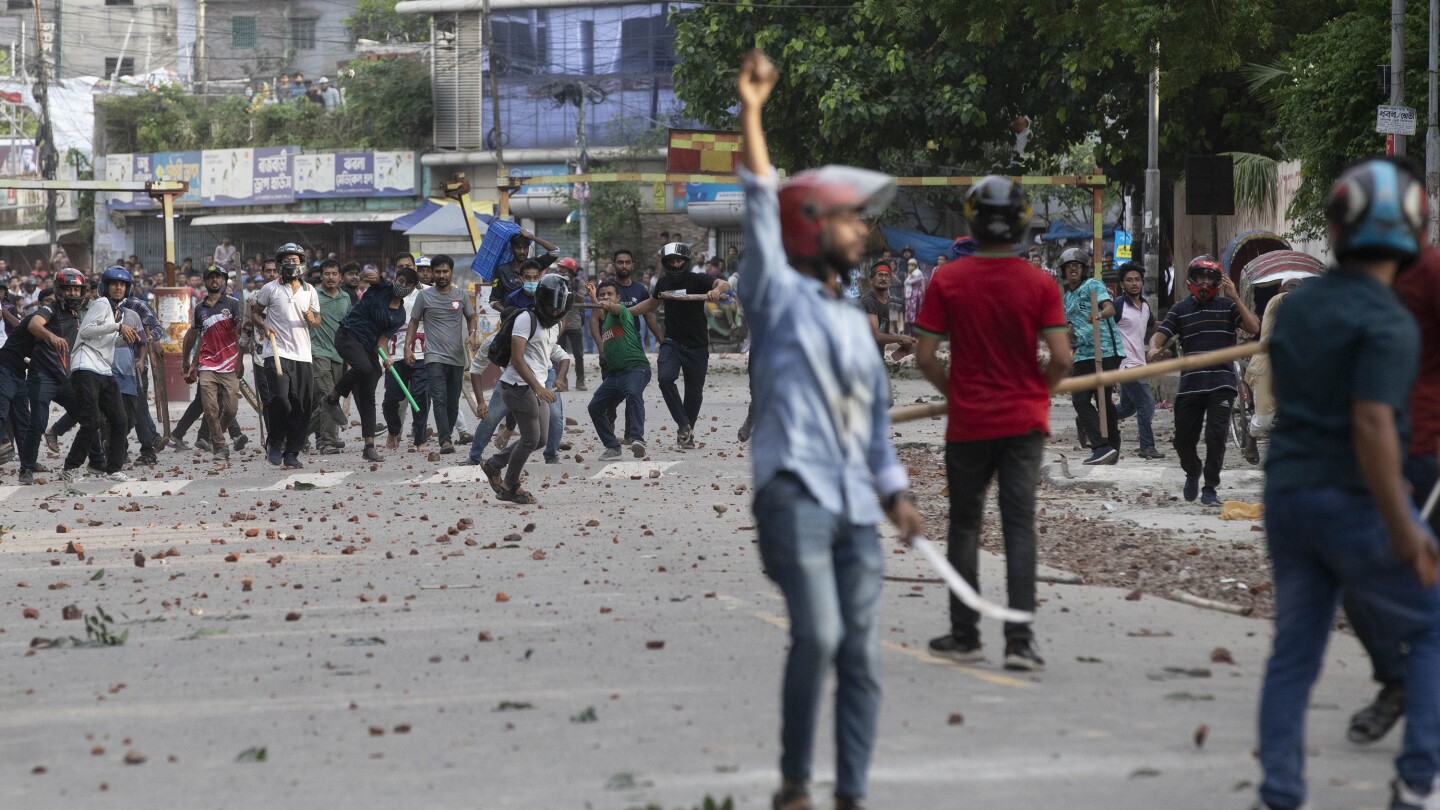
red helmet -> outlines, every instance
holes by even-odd
[[[1220,263],[1212,256],[1205,254],[1193,258],[1187,268],[1187,282],[1190,293],[1201,303],[1206,303],[1217,295],[1223,274]]]
[[[882,173],[852,167],[832,165],[799,173],[781,186],[779,193],[780,223],[784,250],[793,264],[813,264],[824,260],[821,237],[825,227],[824,217],[843,211],[857,211],[865,216],[877,216],[889,203],[895,193],[894,179]]]
[[[560,259],[556,262],[556,266],[565,270],[572,271],[578,271],[578,265],[575,259],[570,257],[565,257]]]
[[[84,275],[79,271],[73,268],[66,268],[58,271],[55,275],[53,283],[57,301],[60,306],[73,311],[77,308],[85,293],[88,289],[88,283]],[[64,294],[67,287],[78,287],[82,292],[81,296],[72,299]]]

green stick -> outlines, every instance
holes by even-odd
[[[392,363],[388,366],[390,372],[401,389],[412,408],[417,413],[421,410],[412,395]],[[378,354],[387,362],[391,361],[383,347],[377,347]]]

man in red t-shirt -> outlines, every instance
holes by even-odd
[[[1030,612],[1035,609],[1036,544],[1034,523],[1036,487],[1045,440],[1049,433],[1050,392],[1068,375],[1073,361],[1059,288],[1049,276],[1014,254],[1014,245],[1027,231],[1032,211],[1019,186],[1000,176],[982,178],[967,194],[962,211],[979,248],[978,253],[951,261],[935,271],[916,322],[918,364],[926,378],[949,399],[946,457],[949,509],[948,559],[961,575],[978,590],[978,547],[985,497],[990,481],[998,475],[1010,607]],[[931,654],[963,662],[983,659],[976,612],[950,597],[951,632],[930,641]],[[1005,669],[1032,671],[1044,669],[1029,624],[1006,624]],[[936,353],[942,339],[949,339],[952,355],[948,371]],[[1051,355],[1043,370],[1036,356],[1037,339],[1043,339]]]

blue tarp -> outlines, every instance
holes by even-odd
[[[904,247],[909,246],[914,250],[914,258],[927,265],[933,264],[937,256],[944,255],[948,257],[954,236],[932,236],[919,232],[890,227],[882,227],[882,232],[885,238],[886,244],[897,258]]]
[[[1056,221],[1051,223],[1050,227],[1040,235],[1041,240],[1049,242],[1068,240],[1089,240],[1094,238],[1093,226],[1076,224],[1070,222]],[[1113,240],[1116,225],[1112,223],[1103,226],[1103,237],[1108,241]]]

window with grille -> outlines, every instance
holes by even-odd
[[[133,0],[105,0],[105,6],[133,6],[134,4]]]
[[[291,46],[298,50],[314,50],[316,46],[316,32],[317,20],[313,18],[306,19],[291,19]]]
[[[107,57],[105,60],[105,74],[106,78],[113,77],[130,76],[134,75],[134,59],[130,57],[119,59],[115,57]]]
[[[256,18],[252,16],[233,16],[231,20],[232,48],[254,49],[256,43]]]
[[[28,10],[33,8],[32,0],[6,0],[6,10]]]

